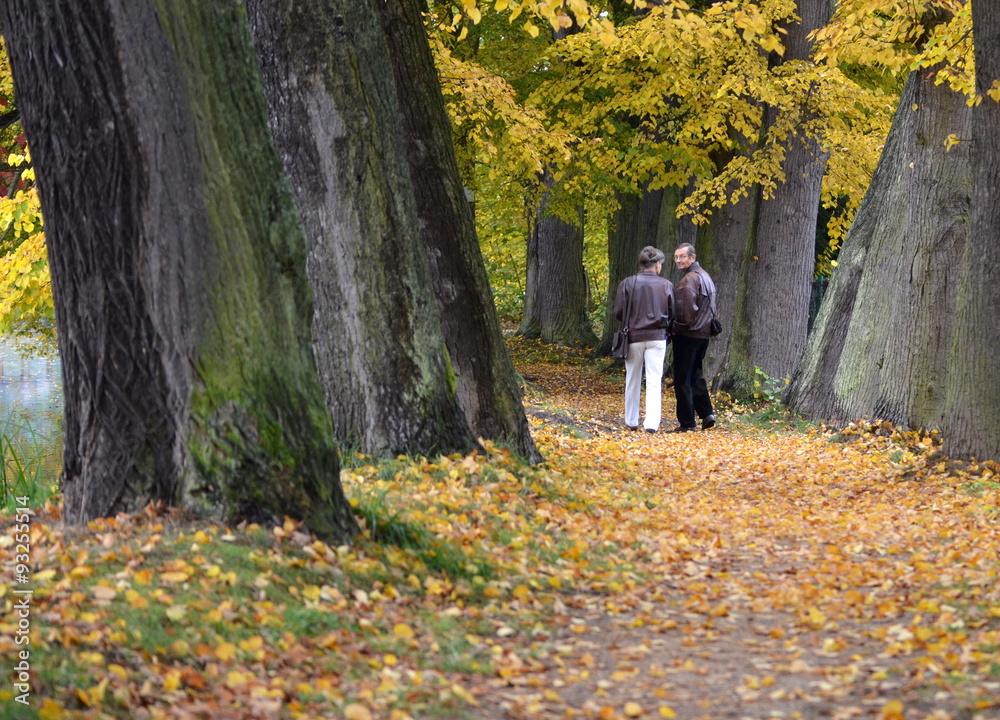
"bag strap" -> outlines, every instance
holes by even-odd
[[[627,333],[629,330],[630,322],[630,312],[631,302],[637,280],[637,275],[633,276],[632,292],[628,292],[626,285],[627,295],[627,300],[625,318],[623,325],[623,329]]]

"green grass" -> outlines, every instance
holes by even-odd
[[[49,436],[43,436],[37,432],[31,422],[24,416],[11,412],[0,423],[0,451],[4,457],[0,467],[0,508],[9,511],[17,507],[26,505],[36,507],[43,504],[57,491],[58,479],[62,464],[62,432],[58,431]]]

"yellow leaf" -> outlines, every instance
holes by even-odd
[[[522,584],[516,587],[512,592],[512,595],[519,600],[523,601],[530,597],[531,592],[529,588]]]
[[[525,22],[524,27],[525,31],[533,38],[537,38],[539,31],[535,25],[530,22]]]
[[[624,712],[627,717],[637,717],[641,716],[644,712],[642,708],[638,703],[629,701],[625,704],[624,708]]]
[[[177,571],[171,571],[169,572],[165,572],[160,575],[160,579],[164,582],[171,583],[178,583],[187,581],[190,577],[188,573]]]
[[[891,700],[882,707],[881,716],[884,720],[904,720],[903,709],[904,707],[902,701],[898,700]]]
[[[254,677],[250,673],[246,673],[234,670],[227,673],[226,684],[232,687],[237,687],[245,684]]]
[[[991,88],[987,91],[987,95],[995,101],[1000,102],[1000,80],[995,79],[992,84]]]
[[[190,652],[190,646],[188,642],[182,639],[180,639],[173,642],[170,647],[171,654],[175,657],[186,657]]]
[[[43,701],[42,706],[38,712],[39,720],[58,720],[67,716],[67,712],[65,708],[56,701],[48,698]]]
[[[223,642],[215,648],[214,653],[217,658],[224,661],[228,661],[235,658],[237,649],[235,645],[229,642]]]
[[[660,716],[669,720],[676,718],[676,713],[671,707],[667,706],[660,706],[659,711]]]
[[[822,627],[827,622],[827,616],[815,607],[811,607],[809,611],[809,621],[812,626],[816,628]]]
[[[153,575],[152,571],[148,569],[144,569],[135,573],[134,579],[137,584],[144,585],[148,585],[151,583]]]
[[[187,608],[184,606],[172,606],[165,611],[168,618],[176,622],[184,618],[187,613]]]
[[[255,636],[239,642],[239,648],[246,652],[255,652],[261,649],[265,643],[261,636]]]
[[[457,684],[453,684],[450,689],[453,694],[471,705],[478,706],[479,704],[477,700],[463,687]]]
[[[197,543],[202,544],[208,544],[211,540],[209,536],[202,530],[198,530],[194,535],[192,539]]]
[[[77,696],[83,703],[89,707],[93,707],[103,702],[109,678],[105,678],[97,685],[86,690],[78,689],[76,692]]]
[[[394,626],[393,630],[395,637],[402,639],[411,639],[415,637],[415,634],[412,628],[408,624],[399,623]]]
[[[356,703],[348,704],[344,709],[344,714],[345,720],[372,720],[372,715],[370,711],[366,706]]]

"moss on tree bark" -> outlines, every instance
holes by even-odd
[[[138,0],[128,3],[9,2],[1,8],[21,109],[31,145],[45,216],[64,377],[65,433],[63,484],[67,519],[72,522],[139,508],[153,500],[183,503],[224,516],[272,520],[291,514],[325,536],[348,541],[357,529],[339,482],[339,463],[310,347],[311,298],[305,276],[305,243],[299,219],[267,128],[261,89],[242,7],[232,0],[165,3]]]

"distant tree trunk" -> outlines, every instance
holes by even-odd
[[[64,380],[65,447],[63,476],[66,520],[76,523],[163,500],[234,517],[275,520],[286,514],[306,520],[311,530],[346,542],[357,528],[339,483],[339,464],[309,340],[310,297],[305,272],[306,245],[300,222],[267,126],[260,82],[242,8],[234,2],[200,0],[69,3],[46,0],[8,0],[0,10],[44,208]]]
[[[964,281],[957,298],[944,441],[944,451],[953,456],[973,456],[981,460],[1000,460],[1000,302],[1000,151],[1000,103],[986,95],[1000,75],[1000,10],[995,3],[976,2],[972,6],[977,92],[984,97],[981,104],[971,110],[971,155],[972,177],[971,241],[965,247],[960,274]]]
[[[543,191],[531,221],[527,250],[524,315],[518,330],[519,335],[540,339],[544,342],[575,347],[596,347],[599,342],[588,315],[589,287],[583,263],[584,241],[584,219],[582,206],[577,208],[577,217],[574,222],[567,222],[550,212],[553,195],[558,189],[550,167],[539,175],[539,182]],[[569,27],[561,27],[553,32],[553,40],[557,42],[581,31],[581,27],[575,23]]]
[[[731,348],[725,367],[727,388],[742,395],[752,382],[756,367],[774,379],[790,377],[803,351],[808,331],[811,285],[815,264],[815,239],[821,187],[826,158],[815,139],[794,135],[787,144],[783,163],[784,181],[778,185],[772,197],[759,199],[752,243],[747,248],[743,263],[745,292],[740,294],[742,306],[737,308],[736,322],[747,326],[736,329],[735,345]],[[829,18],[829,0],[799,0],[797,10],[803,21],[787,25],[785,61],[809,60],[811,45],[808,33],[822,26]],[[773,123],[775,110],[768,109],[765,127]],[[740,346],[744,341],[746,353]]]
[[[957,293],[969,271],[960,263],[968,241],[971,143],[962,143],[947,152],[943,143],[950,132],[967,138],[970,114],[963,97],[925,76],[912,75],[907,81],[886,144],[870,186],[845,240],[802,360],[793,379],[788,399],[794,411],[842,424],[863,417],[886,419],[904,426],[943,427],[945,400],[950,378],[957,366],[949,361],[957,319],[953,316]],[[982,386],[975,393],[990,392]]]
[[[737,297],[743,275],[741,266],[748,240],[752,234],[758,198],[753,194],[735,203],[728,203],[714,210],[708,222],[697,227],[695,240],[681,240],[694,243],[698,261],[712,277],[717,289],[717,313],[723,328],[722,334],[711,339],[704,363],[704,374],[713,390],[718,389],[722,381],[720,374],[726,361],[727,355],[734,347],[747,348],[746,321],[738,322],[735,315],[737,307],[745,308],[745,303],[737,303]],[[676,284],[682,275],[674,268],[671,278]],[[717,158],[717,165],[721,167],[732,158]],[[733,335],[742,330],[742,335]],[[738,336],[741,342],[735,342]]]
[[[458,400],[476,436],[507,443],[532,462],[542,460],[531,436],[514,367],[507,352],[475,228],[472,210],[465,198],[445,106],[421,14],[421,0],[396,0],[378,3],[383,29],[389,45],[402,112],[403,128],[423,243],[428,257],[442,325],[455,370]]]
[[[517,334],[532,338],[540,338],[543,342],[574,347],[597,347],[598,341],[587,313],[588,286],[583,264],[583,212],[579,210],[577,222],[568,223],[547,211],[553,181],[547,172],[542,182],[548,189],[535,214],[528,240],[528,255],[524,315]]]
[[[614,315],[613,308],[615,295],[621,280],[639,272],[638,256],[643,247],[650,245],[659,247],[658,241],[661,213],[664,203],[664,190],[647,190],[639,194],[617,193],[619,206],[608,225],[608,287],[605,305],[605,317],[600,342],[594,354],[599,357],[609,357],[614,336],[621,324]],[[665,254],[670,254],[669,248],[661,247]]]
[[[389,52],[373,0],[246,0],[265,86],[272,131],[295,194],[310,243],[308,270],[316,301],[313,325],[315,351],[337,437],[346,445],[375,456],[464,452],[477,445],[456,398],[455,375],[443,334],[420,229]]]

